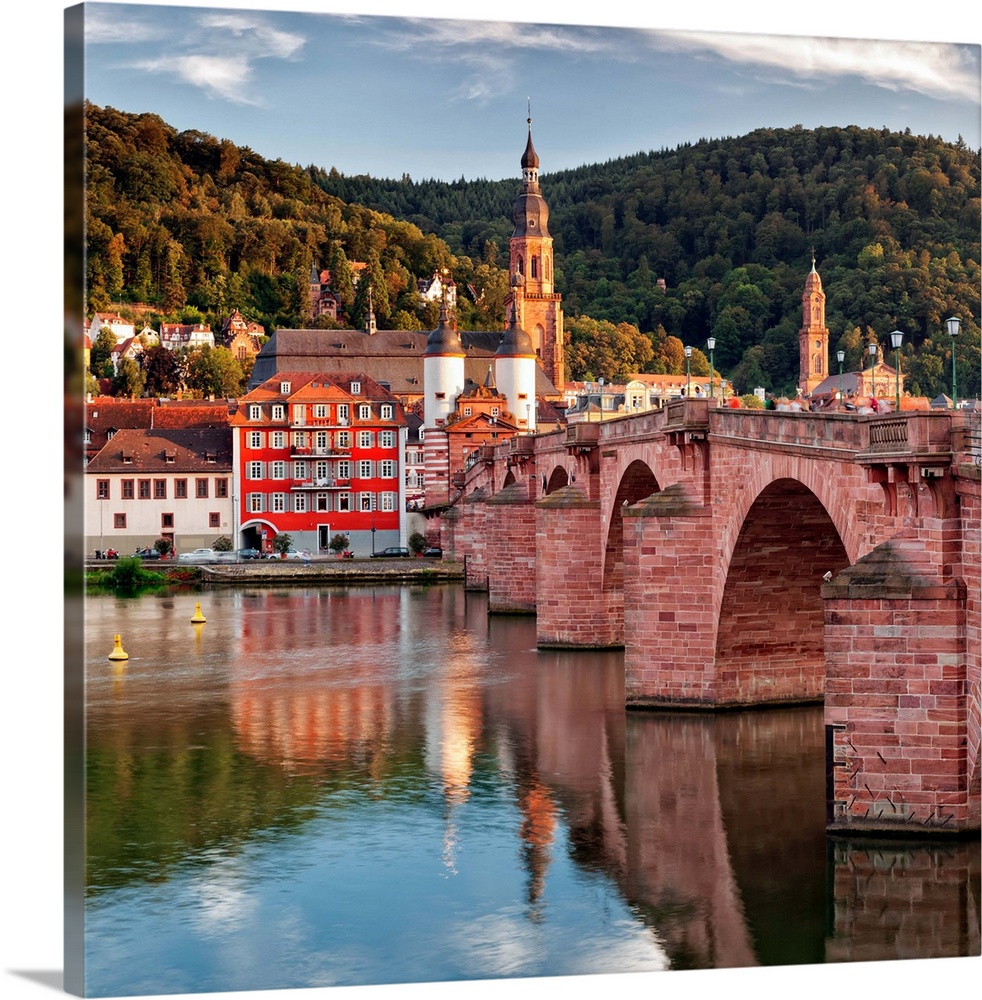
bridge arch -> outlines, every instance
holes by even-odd
[[[557,465],[553,469],[546,482],[545,480],[543,493],[547,495],[570,484],[570,477],[566,469],[563,465]]]
[[[659,491],[660,487],[652,470],[643,460],[635,459],[629,463],[622,473],[613,498],[607,522],[602,583],[603,590],[623,592],[623,547],[624,531],[622,511],[624,507],[635,503]]]
[[[715,660],[723,699],[739,702],[822,700],[824,693],[825,669],[824,636],[824,611],[821,590],[825,573],[837,574],[852,562],[836,524],[819,497],[801,481],[785,476],[768,483],[753,500],[743,520],[725,566],[725,575],[719,601]]]

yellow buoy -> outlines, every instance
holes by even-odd
[[[123,650],[121,640],[121,635],[117,633],[114,637],[114,644],[113,649],[108,656],[108,660],[126,660],[129,658],[127,653]]]
[[[190,620],[193,623],[202,623],[206,622],[206,618],[202,615],[200,602],[196,602],[195,609],[195,613]]]

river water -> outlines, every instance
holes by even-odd
[[[488,616],[485,597],[455,586],[371,588],[247,589],[133,598],[91,597],[86,600],[87,718],[86,991],[101,996],[528,977],[979,955],[979,842],[931,844],[830,840],[825,836],[823,713],[816,707],[711,715],[625,712],[621,653],[536,651],[534,618]],[[108,660],[117,632],[130,659]],[[192,625],[196,601],[207,622]]]

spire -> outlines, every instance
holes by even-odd
[[[527,145],[521,160],[521,165],[523,169],[523,175],[527,175],[529,171],[537,171],[539,166],[539,159],[532,144],[531,129],[532,120],[531,113],[530,97],[528,100],[528,115],[527,119],[528,133]],[[526,180],[537,181],[537,177],[530,177],[526,176]]]
[[[487,374],[484,383],[484,388],[489,389],[496,389],[493,371],[493,366],[489,364]]]

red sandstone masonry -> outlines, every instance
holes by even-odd
[[[536,609],[536,578],[535,509],[532,502],[533,482],[527,478],[512,484],[490,498],[486,505],[486,531],[488,586],[488,607],[490,613],[534,613]]]
[[[834,827],[839,828],[909,828],[911,824],[939,829],[966,829],[978,826],[978,804],[971,799],[966,763],[968,722],[965,697],[965,587],[932,573],[919,533],[908,531],[885,543],[823,587],[827,664],[826,723],[834,727]],[[883,625],[884,614],[903,624]],[[934,624],[940,612],[947,624]]]

